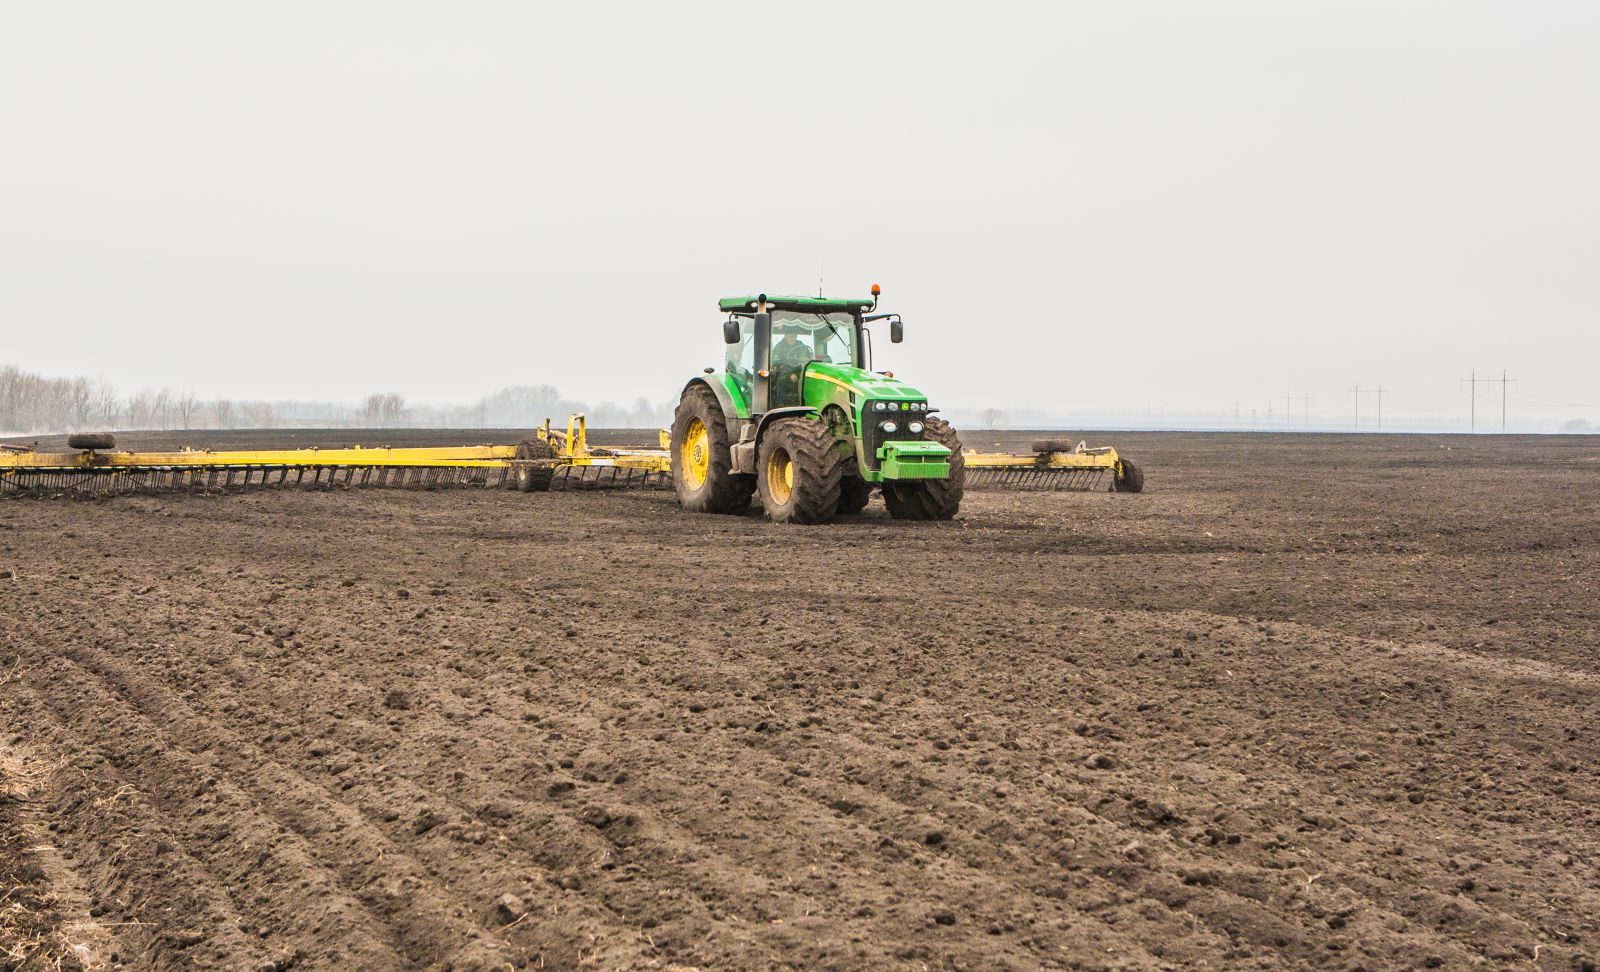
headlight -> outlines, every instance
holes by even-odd
[[[888,434],[892,434],[896,432],[898,428],[897,424],[893,421],[885,421],[881,423],[880,427],[883,432]]]
[[[919,434],[924,431],[924,424],[919,421],[913,421],[908,424],[907,429],[910,433]]]
[[[884,411],[887,407],[886,402],[878,401],[873,404],[874,411]]]

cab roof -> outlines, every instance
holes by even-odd
[[[767,303],[777,309],[819,311],[844,311],[871,308],[875,301],[870,298],[838,298],[776,295],[766,295]],[[719,309],[725,312],[754,310],[758,301],[758,295],[724,297],[719,302]]]

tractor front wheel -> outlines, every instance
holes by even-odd
[[[783,523],[816,524],[832,521],[839,507],[844,458],[831,431],[823,421],[807,417],[778,419],[764,432],[757,457],[758,485],[764,507],[771,520]]]
[[[923,520],[949,520],[958,512],[964,492],[964,460],[962,446],[954,429],[942,419],[930,417],[925,420],[925,439],[936,442],[950,449],[950,475],[945,479],[901,483],[885,482],[882,488],[885,503],[892,517],[900,519]]]
[[[691,512],[741,514],[749,510],[755,485],[753,476],[733,474],[730,439],[724,414],[714,392],[704,384],[694,384],[684,392],[675,414],[670,440],[671,471],[680,507]]]
[[[861,513],[869,504],[873,485],[858,476],[844,476],[841,481],[840,497],[837,511],[838,515],[853,515]]]

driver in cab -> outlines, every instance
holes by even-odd
[[[784,331],[782,339],[771,346],[770,359],[772,368],[777,378],[777,384],[784,401],[798,403],[800,399],[800,382],[803,368],[814,360],[824,360],[814,356],[812,346],[799,340],[799,329],[789,328]]]

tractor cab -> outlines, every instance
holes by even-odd
[[[756,295],[724,298],[718,307],[730,315],[723,325],[727,348],[725,370],[753,412],[760,414],[772,409],[804,405],[804,380],[812,364],[830,365],[865,373],[870,367],[864,317],[875,305],[875,300]]]

